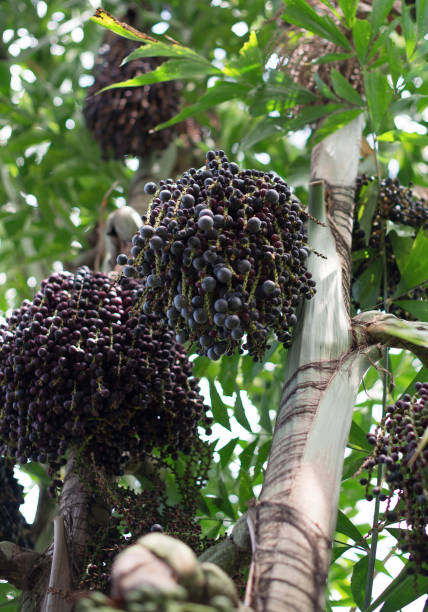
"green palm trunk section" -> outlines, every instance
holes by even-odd
[[[281,610],[324,611],[325,588],[329,566],[331,543],[335,525],[344,453],[352,418],[353,409],[361,378],[369,364],[367,352],[354,348],[349,313],[349,285],[350,247],[353,207],[353,194],[358,162],[358,146],[362,124],[358,121],[340,130],[322,142],[312,154],[313,176],[326,178],[329,196],[325,198],[323,181],[315,180],[310,187],[309,213],[327,225],[309,222],[309,246],[328,258],[311,255],[308,266],[317,284],[317,296],[304,304],[293,342],[288,354],[286,375],[267,469],[260,499],[252,511],[256,544],[253,569],[252,604],[257,611],[272,612]],[[348,161],[349,169],[347,176],[342,174],[344,159],[341,153],[344,141],[355,158]]]

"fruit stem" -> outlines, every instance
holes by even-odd
[[[380,504],[379,496],[376,496],[373,518],[372,537],[371,545],[369,555],[369,561],[363,610],[367,610],[371,602],[377,548],[378,536],[378,528]],[[381,235],[382,247],[381,253],[383,264],[383,281],[382,285],[383,301],[383,306],[386,312],[388,312],[387,297],[387,266],[386,255],[385,232],[385,222],[383,222]],[[382,408],[382,422],[385,417],[386,411],[387,393],[389,373],[388,369],[389,363],[389,356],[388,347],[385,347],[384,352],[383,377]],[[383,465],[379,464],[377,472],[377,480],[376,487],[381,487],[383,471]],[[381,179],[379,175],[379,185]]]

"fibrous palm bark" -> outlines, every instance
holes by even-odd
[[[368,351],[354,345],[349,308],[349,279],[354,186],[357,173],[362,123],[359,118],[319,143],[313,150],[310,213],[325,223],[325,227],[309,222],[309,245],[328,259],[311,255],[309,269],[317,283],[317,298],[305,304],[292,346],[288,354],[286,376],[261,497],[251,512],[255,535],[255,548],[253,559],[252,606],[264,612],[284,610],[319,611],[324,610],[324,596],[338,499],[344,452],[351,423],[354,404],[361,377],[368,365]],[[326,197],[322,196],[325,183]]]

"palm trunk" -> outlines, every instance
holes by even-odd
[[[309,269],[317,283],[317,294],[313,300],[305,303],[293,344],[288,353],[286,375],[267,469],[260,499],[252,511],[256,545],[253,558],[252,604],[257,611],[272,612],[295,610],[299,612],[324,610],[325,589],[329,565],[331,544],[335,523],[344,453],[361,376],[369,364],[367,354],[354,347],[349,312],[349,291],[351,234],[354,200],[354,188],[357,171],[362,123],[356,120],[323,141],[314,150],[312,158],[312,182],[310,192],[310,213],[328,226],[309,223],[309,246],[326,256],[326,260],[312,254],[309,260]],[[325,182],[327,198],[323,194],[323,183],[320,178]]]

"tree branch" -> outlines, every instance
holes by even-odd
[[[388,313],[381,313],[377,311],[368,311],[355,316],[352,321],[354,337],[355,341],[358,346],[368,346],[379,343],[385,346],[397,348],[404,348],[414,353],[422,362],[428,368],[428,323],[417,321],[408,321],[397,317]]]
[[[25,548],[20,547],[11,542],[5,541],[0,542],[0,579],[6,580],[21,590],[29,590],[34,587],[35,575],[40,567],[46,559],[45,555]]]
[[[246,516],[247,515],[243,515],[234,526],[231,536],[212,546],[199,556],[200,562],[210,562],[215,564],[222,568],[228,575],[232,576],[246,569],[249,565],[251,557],[251,545]]]

